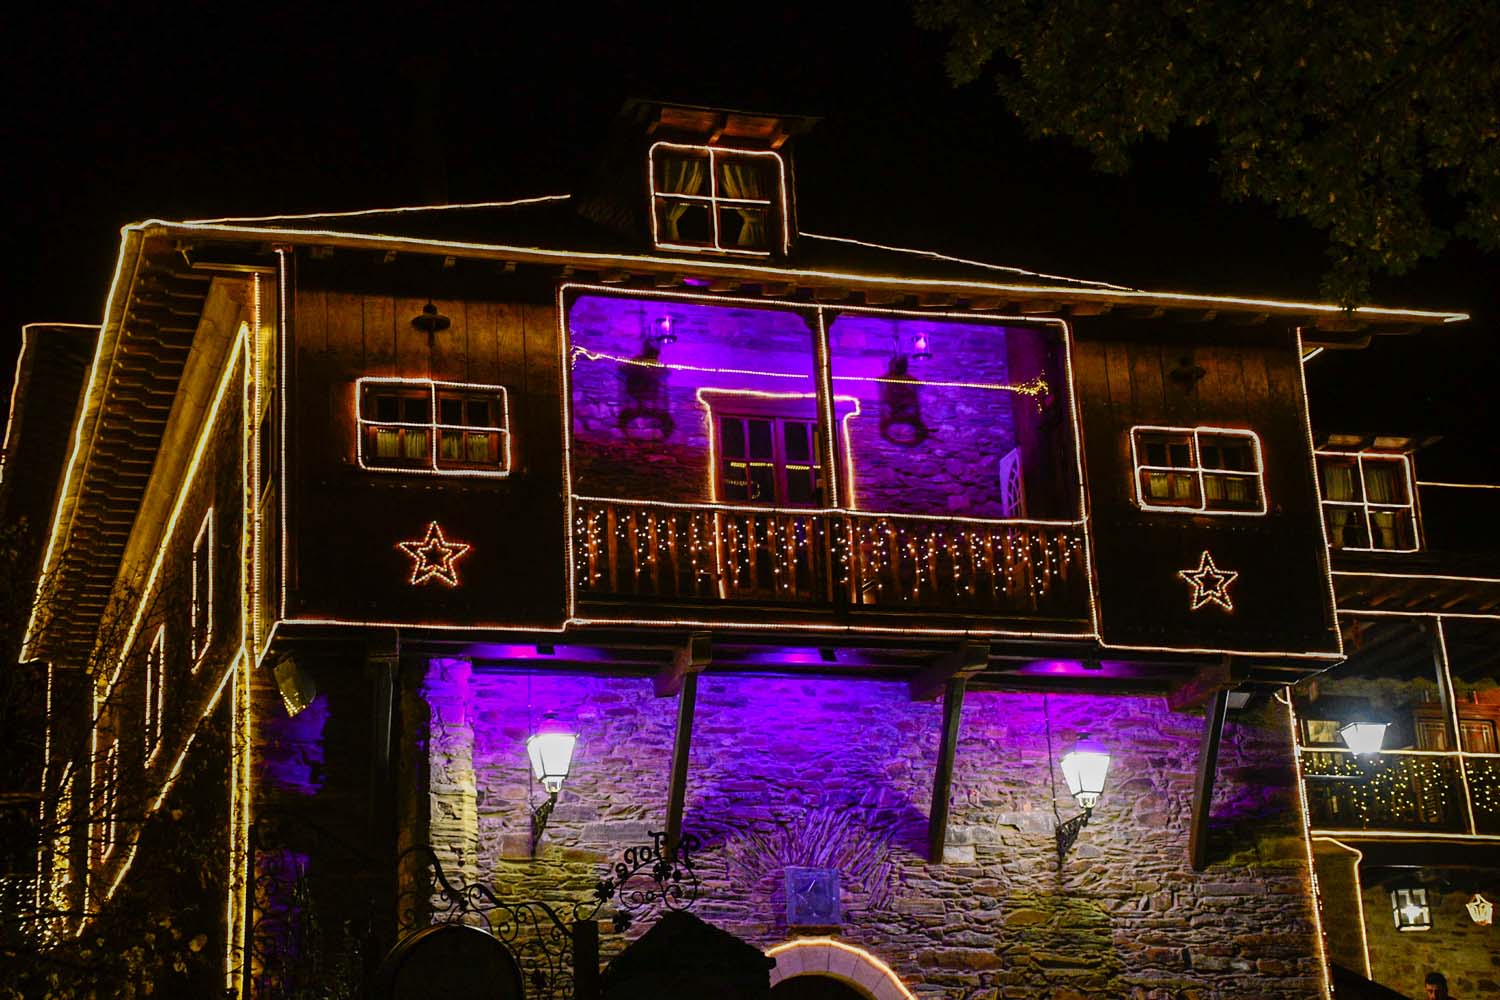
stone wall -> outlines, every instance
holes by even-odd
[[[723,676],[708,672],[700,683],[684,826],[705,842],[698,864],[705,886],[696,914],[762,948],[788,940],[783,870],[790,866],[834,867],[841,873],[842,937],[880,956],[921,997],[1195,998],[1312,997],[1320,993],[1305,850],[1297,825],[1286,716],[1275,703],[1233,716],[1225,732],[1208,870],[1195,874],[1185,860],[1194,766],[1203,724],[1201,716],[1169,713],[1161,699],[971,692],[966,700],[953,785],[951,820],[944,863],[929,864],[924,846],[941,706],[908,701],[905,684],[879,681]],[[663,827],[676,699],[655,699],[648,679],[474,671],[466,680],[481,877],[510,899],[566,903],[586,896],[608,861]],[[1076,812],[1053,765],[1085,726],[1110,744],[1115,759],[1106,795],[1061,872],[1055,857],[1053,796],[1063,819]],[[544,797],[530,782],[523,742],[533,723],[550,709],[580,733],[575,763],[537,857],[529,858],[528,803]],[[618,953],[624,940],[605,932],[604,957]]]

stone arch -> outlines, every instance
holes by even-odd
[[[873,1000],[917,1000],[886,963],[866,950],[833,938],[820,937],[794,939],[768,949],[765,953],[776,961],[769,976],[772,988],[784,979],[806,975],[828,976],[850,984]]]

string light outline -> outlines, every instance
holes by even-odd
[[[1209,603],[1213,603],[1230,613],[1234,612],[1233,602],[1227,590],[1239,576],[1238,571],[1220,570],[1216,566],[1208,549],[1202,551],[1197,570],[1179,570],[1176,575],[1193,587],[1190,610],[1196,612]],[[1209,585],[1208,580],[1216,581]]]
[[[1324,543],[1316,555],[1321,571],[1328,602],[1325,608],[1326,620],[1331,627],[1335,641],[1335,647],[1341,658],[1345,650],[1342,630],[1338,624],[1339,611],[1336,590],[1332,576],[1332,563],[1327,525],[1320,507],[1317,521]],[[1308,395],[1305,364],[1298,364],[1297,369],[1297,387],[1301,409],[1304,440],[1307,446],[1305,455],[1311,475],[1311,482],[1320,499],[1320,473],[1316,456],[1317,447],[1313,433]],[[1304,351],[1303,328],[1297,325],[1294,329],[1295,349],[1300,356]]]
[[[366,471],[406,474],[469,477],[505,478],[511,474],[512,452],[508,390],[502,385],[447,381],[407,377],[363,376],[354,381],[354,412],[356,424],[356,454],[359,467]],[[377,465],[367,464],[364,452],[364,430],[367,425],[424,429],[429,431],[429,468]],[[428,388],[431,413],[431,424],[396,421],[371,420],[362,416],[361,403],[365,385],[420,386]],[[498,432],[504,441],[501,469],[444,468],[439,466],[437,453],[439,432],[445,430]],[[470,392],[479,391],[498,395],[501,405],[501,425],[497,427],[482,427],[442,424],[438,417],[438,392],[440,388]]]
[[[149,768],[154,762],[160,750],[164,735],[163,719],[164,695],[167,668],[166,649],[166,625],[159,625],[147,650],[144,673],[144,733],[147,751],[144,767]]]
[[[709,442],[709,476],[710,496],[715,505],[719,503],[717,484],[719,463],[717,442],[718,436],[717,422],[713,419],[714,403],[705,396],[742,397],[771,400],[794,399],[810,399],[818,402],[818,393],[783,393],[754,390],[711,387],[699,387],[695,393],[696,403],[704,410]],[[853,457],[848,435],[848,420],[861,414],[860,399],[850,396],[834,397],[834,403],[853,404],[840,419],[844,443],[843,454],[849,480],[853,483]],[[802,512],[809,508],[784,508]],[[755,507],[760,510],[768,509],[764,507]]]
[[[1453,488],[1462,489],[1489,489],[1500,490],[1500,484],[1459,483],[1436,481],[1426,481],[1418,480],[1416,485],[1423,487]]]
[[[425,537],[421,540],[408,540],[399,542],[394,546],[414,561],[409,583],[413,586],[420,586],[432,578],[453,589],[460,585],[456,563],[470,552],[472,545],[460,542],[450,542],[444,536],[438,521],[434,520],[428,524]],[[440,554],[434,559],[431,554],[435,552]]]
[[[718,204],[722,202],[730,204],[741,203],[771,206],[774,201],[720,198],[717,193],[718,186],[716,158],[719,153],[727,153],[734,157],[773,159],[777,169],[780,209],[781,254],[789,252],[791,239],[785,162],[778,152],[658,141],[648,148],[648,178],[653,243],[657,248],[693,252],[714,252],[744,255],[750,257],[770,257],[770,251],[724,247],[719,244]],[[713,221],[714,244],[706,248],[689,244],[664,242],[660,236],[656,201],[662,197],[707,202]],[[673,150],[706,154],[709,163],[710,196],[704,197],[661,192],[656,189],[655,155],[658,149]]]
[[[278,300],[277,317],[280,364],[277,373],[277,394],[280,412],[279,430],[280,452],[279,486],[277,500],[280,525],[278,542],[280,550],[279,571],[279,616],[286,617],[289,572],[288,567],[289,538],[288,525],[288,510],[290,502],[287,487],[287,436],[288,430],[287,399],[292,383],[288,362],[290,333],[289,324],[290,302],[288,288],[288,274],[291,264],[290,255],[287,247],[278,247],[275,251],[278,257]]]
[[[133,232],[157,231],[208,234],[227,239],[277,239],[294,244],[312,244],[331,239],[431,254],[464,252],[478,255],[534,258],[536,262],[563,261],[579,266],[630,263],[674,273],[683,269],[718,270],[760,275],[774,282],[793,278],[817,278],[862,285],[967,290],[982,293],[1011,292],[1038,297],[1100,300],[1119,299],[1142,303],[1199,305],[1282,311],[1295,314],[1311,312],[1330,316],[1347,314],[1343,306],[1322,303],[1173,292],[1123,291],[1062,286],[1026,285],[940,279],[913,279],[896,276],[765,266],[749,261],[721,261],[705,258],[676,258],[652,255],[586,252],[461,241],[446,241],[321,229],[291,229],[203,224],[151,218],[124,227]],[[1361,306],[1351,312],[1375,321],[1429,320],[1443,324],[1468,321],[1470,313]]]
[[[480,208],[514,207],[570,199],[572,194],[556,194],[501,201],[478,202],[394,207],[331,212],[183,220],[187,224],[199,225],[250,222],[263,222],[323,218],[342,218],[419,212],[460,210]]]
[[[1235,428],[1205,425],[1192,427],[1149,425],[1133,425],[1129,432],[1133,473],[1133,490],[1136,503],[1140,509],[1151,512],[1188,514],[1204,516],[1262,516],[1267,513],[1268,505],[1264,485],[1264,463],[1261,439],[1258,433],[1247,428]],[[1241,470],[1213,469],[1202,466],[1199,436],[1205,434],[1212,436],[1247,438],[1251,441],[1256,465],[1252,476],[1256,486],[1258,510],[1247,510],[1209,507],[1204,481],[1204,473],[1226,473],[1241,478],[1252,478]],[[1199,505],[1195,507],[1152,503],[1141,491],[1142,471],[1164,471],[1194,474],[1198,487]],[[1143,464],[1140,459],[1138,434],[1142,432],[1187,435],[1192,439],[1194,463],[1189,466],[1154,466]]]
[[[215,541],[214,508],[211,504],[205,513],[193,543],[192,553],[189,645],[191,662],[190,672],[196,673],[214,638],[214,584],[215,578],[214,551]],[[200,601],[197,557],[206,531],[207,539],[204,549],[207,563],[207,592]],[[197,641],[197,636],[200,614],[204,617],[204,639],[200,647]]]
[[[873,242],[847,237],[841,237],[798,230],[799,237],[831,241],[924,257],[944,262],[961,264],[989,270],[1003,271],[1050,280],[1064,281],[1097,286],[1120,291],[1134,291],[1139,289],[1107,282],[1038,272],[1023,268],[998,264],[953,256],[936,251]]]

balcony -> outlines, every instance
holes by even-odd
[[[1417,831],[1464,834],[1500,834],[1500,755],[1422,751],[1388,751],[1360,756],[1343,749],[1303,748],[1300,753],[1311,828],[1332,831]]]
[[[661,616],[664,605],[701,608],[782,608],[798,620],[873,619],[885,612],[923,612],[954,620],[1019,619],[1035,628],[1068,633],[1086,630],[1091,616],[1082,527],[1075,524],[993,519],[928,517],[829,510],[677,503],[574,497],[574,549],[576,598],[592,608],[650,608],[649,615]]]

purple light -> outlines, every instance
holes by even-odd
[[[687,277],[683,279],[683,284],[693,287],[708,287],[710,283],[709,279],[689,277]]]

